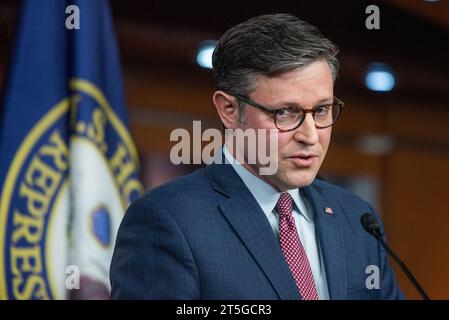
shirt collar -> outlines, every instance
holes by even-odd
[[[250,172],[230,154],[225,145],[223,148],[223,152],[227,163],[231,164],[234,169],[252,194],[266,215],[269,216],[273,211],[281,194],[280,192],[264,181]],[[309,223],[312,219],[310,210],[307,210],[304,199],[304,195],[301,194],[300,189],[297,188],[286,191],[291,195],[297,211],[304,216]]]

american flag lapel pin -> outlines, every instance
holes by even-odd
[[[332,208],[328,207],[325,207],[325,213],[330,214],[328,215],[333,215],[333,211]]]

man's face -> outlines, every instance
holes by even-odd
[[[260,164],[244,164],[250,171],[280,191],[306,186],[312,183],[325,157],[330,141],[332,127],[317,130],[311,113],[308,113],[302,124],[295,130],[287,132],[278,132],[278,171],[273,175],[260,176],[259,171]],[[333,80],[327,61],[321,60],[313,63],[302,69],[290,71],[275,77],[258,77],[257,82],[257,88],[249,95],[250,99],[270,109],[276,109],[286,106],[292,106],[307,109],[333,102]],[[243,121],[236,126],[243,130],[251,128],[256,129],[262,128],[271,129],[276,128],[272,115],[250,106],[245,106]]]

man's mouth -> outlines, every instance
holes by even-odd
[[[313,154],[300,154],[288,157],[295,165],[296,165],[300,167],[310,167],[317,159],[318,158],[317,155]]]

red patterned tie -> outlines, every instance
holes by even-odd
[[[303,300],[317,300],[319,299],[315,285],[309,261],[300,240],[296,227],[294,218],[292,214],[292,198],[289,193],[283,192],[280,197],[276,206],[277,212],[279,216],[279,233],[280,245],[285,258],[294,278],[300,293]]]

